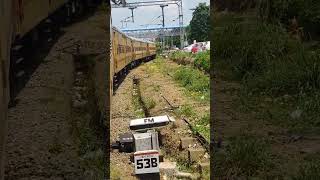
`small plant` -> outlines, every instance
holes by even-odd
[[[132,98],[132,102],[134,107],[135,113],[135,115],[138,117],[136,118],[141,118],[145,117],[145,115],[142,107],[140,103],[140,101],[138,95],[133,95]]]
[[[184,105],[180,107],[179,108],[178,110],[177,113],[178,114],[181,116],[192,117],[196,115],[196,114],[193,108],[189,105]]]
[[[146,98],[144,101],[145,104],[147,109],[149,110],[154,108],[156,106],[156,102],[152,99],[150,98]]]
[[[186,153],[180,153],[182,154],[178,154],[176,158],[178,167],[180,171],[181,170],[182,171],[193,172],[192,166],[193,164],[189,162],[188,157]]]
[[[159,92],[160,90],[160,85],[154,85],[153,88],[155,92]]]
[[[193,127],[195,131],[199,132],[202,136],[203,135],[208,142],[210,141],[210,115],[208,114],[204,116],[199,120],[200,121],[195,122]]]
[[[236,137],[231,138],[230,144],[227,148],[226,160],[227,162],[226,166],[228,173],[232,174],[236,176],[243,176],[248,177],[252,176],[257,175],[260,170],[265,170],[270,168],[272,164],[271,163],[271,155],[268,144],[265,139],[247,134],[243,133],[243,134]]]

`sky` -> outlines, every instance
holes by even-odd
[[[162,24],[162,12],[160,6],[142,6],[134,10],[134,23],[130,22],[127,23],[123,23],[123,28],[127,29],[138,28],[155,27],[160,27],[160,25],[154,25],[157,24]],[[184,26],[189,25],[192,18],[193,11],[189,9],[197,7],[199,3],[205,2],[208,6],[210,4],[210,0],[183,0],[182,5],[183,3]],[[178,6],[175,4],[164,7],[165,26],[179,26],[178,15]],[[122,29],[122,25],[121,20],[123,20],[131,15],[131,10],[127,8],[114,8],[111,13],[113,26],[115,26]],[[128,3],[133,2],[150,1],[152,0],[127,0]]]

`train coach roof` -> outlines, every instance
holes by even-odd
[[[150,41],[149,41],[137,38],[129,36],[125,33],[121,31],[121,30],[114,26],[112,26],[112,30],[113,29],[117,31],[125,36],[130,39],[141,42],[148,43],[155,43]]]

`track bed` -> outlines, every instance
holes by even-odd
[[[162,73],[157,63],[158,59],[155,60],[145,63],[130,71],[128,75],[120,85],[112,99],[111,108],[111,112],[112,116],[110,124],[111,134],[111,141],[116,140],[118,135],[129,131],[129,124],[130,120],[143,117],[147,115],[154,116],[168,115],[175,117],[176,121],[175,125],[166,127],[161,130],[161,133],[163,144],[160,148],[164,157],[164,162],[177,162],[178,160],[176,171],[188,171],[194,177],[200,176],[198,171],[192,166],[196,166],[196,164],[192,164],[187,170],[183,169],[181,161],[188,161],[188,149],[180,150],[180,139],[186,137],[193,137],[192,132],[188,126],[177,113],[178,107],[187,104],[194,107],[199,116],[209,111],[209,105],[200,104],[184,94],[184,88],[179,86],[178,83],[173,80],[171,76]],[[125,153],[111,152],[111,178],[132,179],[140,179],[132,175],[134,172],[134,166],[130,161],[130,155]],[[140,105],[134,92],[133,79],[139,79],[139,86],[141,97],[144,104]],[[164,61],[167,65],[176,67],[179,65],[171,61]],[[168,178],[171,179],[166,173],[162,171],[160,179]],[[196,142],[196,148],[203,148],[199,142]],[[209,161],[208,153],[206,156],[207,160],[204,157],[203,161]]]

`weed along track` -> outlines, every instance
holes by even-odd
[[[196,131],[192,124],[187,121],[185,117],[179,117],[179,108],[184,106],[184,103],[179,103],[179,107],[174,103],[178,103],[173,97],[178,98],[176,97],[184,98],[184,95],[180,94],[172,94],[164,91],[154,92],[153,88],[147,88],[154,85],[156,83],[160,83],[165,82],[165,84],[172,85],[171,89],[178,89],[178,88],[172,79],[162,76],[157,73],[144,71],[147,75],[139,81],[140,87],[139,93],[143,109],[150,115],[145,117],[164,115],[165,114],[175,117],[177,122],[172,126],[161,130],[161,138],[164,157],[164,164],[177,164],[175,178],[201,178],[206,179],[206,172],[201,173],[201,167],[204,171],[204,166],[209,164],[203,163],[206,159],[201,156],[204,155],[208,158],[209,148],[209,143],[200,133]],[[162,175],[166,177],[172,178],[170,173],[164,171]],[[151,62],[143,67],[147,69],[155,63]],[[158,77],[153,80],[157,75]]]
[[[135,102],[139,111],[141,108],[143,111],[143,116],[141,117],[149,117],[151,116],[148,108],[146,105],[146,104],[143,100],[142,95],[141,97],[140,84],[140,79],[136,77],[133,77],[133,90],[132,92],[133,96],[133,100],[137,102]]]
[[[207,105],[195,101],[190,97],[184,93],[185,89],[178,84],[172,77],[163,72],[161,66],[165,64],[171,66],[170,62],[166,62],[159,59],[144,63],[129,72],[127,76],[119,86],[115,94],[112,99],[111,112],[112,116],[111,123],[111,141],[115,141],[119,134],[128,132],[130,120],[135,119],[167,115],[175,119],[175,123],[161,128],[156,128],[159,133],[160,147],[160,153],[163,157],[163,161],[160,165],[160,179],[209,179],[209,154],[206,147],[207,141],[204,137],[200,138],[194,137],[200,135],[192,132],[196,128],[192,129],[184,122],[183,117],[188,118],[184,114],[188,114],[189,110],[196,114],[199,112],[198,116],[202,118],[204,110],[210,109]],[[140,177],[134,176],[134,165],[130,160],[130,153],[111,152],[111,178],[135,179]],[[194,120],[190,118],[190,126],[194,126]],[[122,175],[115,175],[119,171],[123,171]],[[125,171],[120,167],[128,167]],[[202,139],[203,142],[199,142],[198,139]],[[190,109],[191,107],[198,109]]]
[[[198,132],[196,131],[192,125],[186,118],[182,118],[188,126],[193,133],[196,138],[206,150],[209,154],[210,150],[210,142],[208,142],[206,138]]]
[[[191,124],[187,118],[183,117],[182,119],[193,133],[193,135],[206,150],[208,154],[210,151],[210,142],[201,134],[196,130],[195,129],[192,124]],[[161,95],[162,98],[163,96],[163,98],[167,103],[170,107],[169,111],[170,110],[171,111],[176,109],[180,107],[178,106],[172,105],[167,98],[164,97],[166,96]]]

